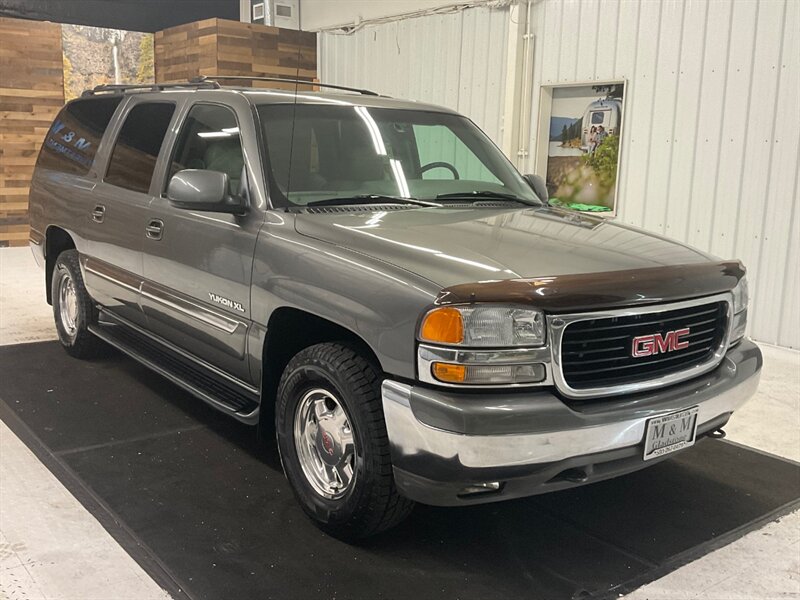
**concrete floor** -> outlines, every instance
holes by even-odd
[[[164,599],[166,595],[4,424],[0,423],[0,600],[49,599],[69,600]],[[800,510],[677,570],[629,595],[636,600],[733,599],[779,599],[800,598]],[[763,346],[765,362],[759,393],[726,426],[730,440],[800,462],[800,352]],[[51,309],[44,300],[43,273],[37,268],[28,248],[0,249],[0,345],[55,339]]]

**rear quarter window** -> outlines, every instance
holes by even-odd
[[[121,97],[79,99],[67,104],[60,112],[51,126],[45,138],[37,163],[38,167],[72,174],[85,175],[91,168],[100,142],[114,114],[122,99]]]

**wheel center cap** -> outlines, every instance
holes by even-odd
[[[323,427],[319,426],[317,438],[317,446],[319,454],[323,461],[331,465],[335,465],[339,463],[341,458],[340,448],[332,434]]]

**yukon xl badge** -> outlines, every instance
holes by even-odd
[[[690,332],[690,328],[684,328],[679,330],[669,331],[663,335],[659,333],[634,337],[633,339],[631,355],[636,358],[643,357],[685,349],[689,346],[689,341],[680,341],[682,337],[687,336]]]
[[[227,298],[218,295],[210,291],[208,294],[211,301],[229,308],[243,313],[245,312],[245,310],[241,303],[233,301]]]

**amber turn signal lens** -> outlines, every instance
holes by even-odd
[[[463,342],[464,331],[463,322],[461,314],[456,308],[444,307],[433,310],[426,315],[422,324],[420,335],[422,340],[426,341],[453,344],[457,344]]]
[[[432,372],[435,378],[442,382],[453,383],[463,383],[466,377],[466,366],[462,365],[435,362],[432,366]]]

